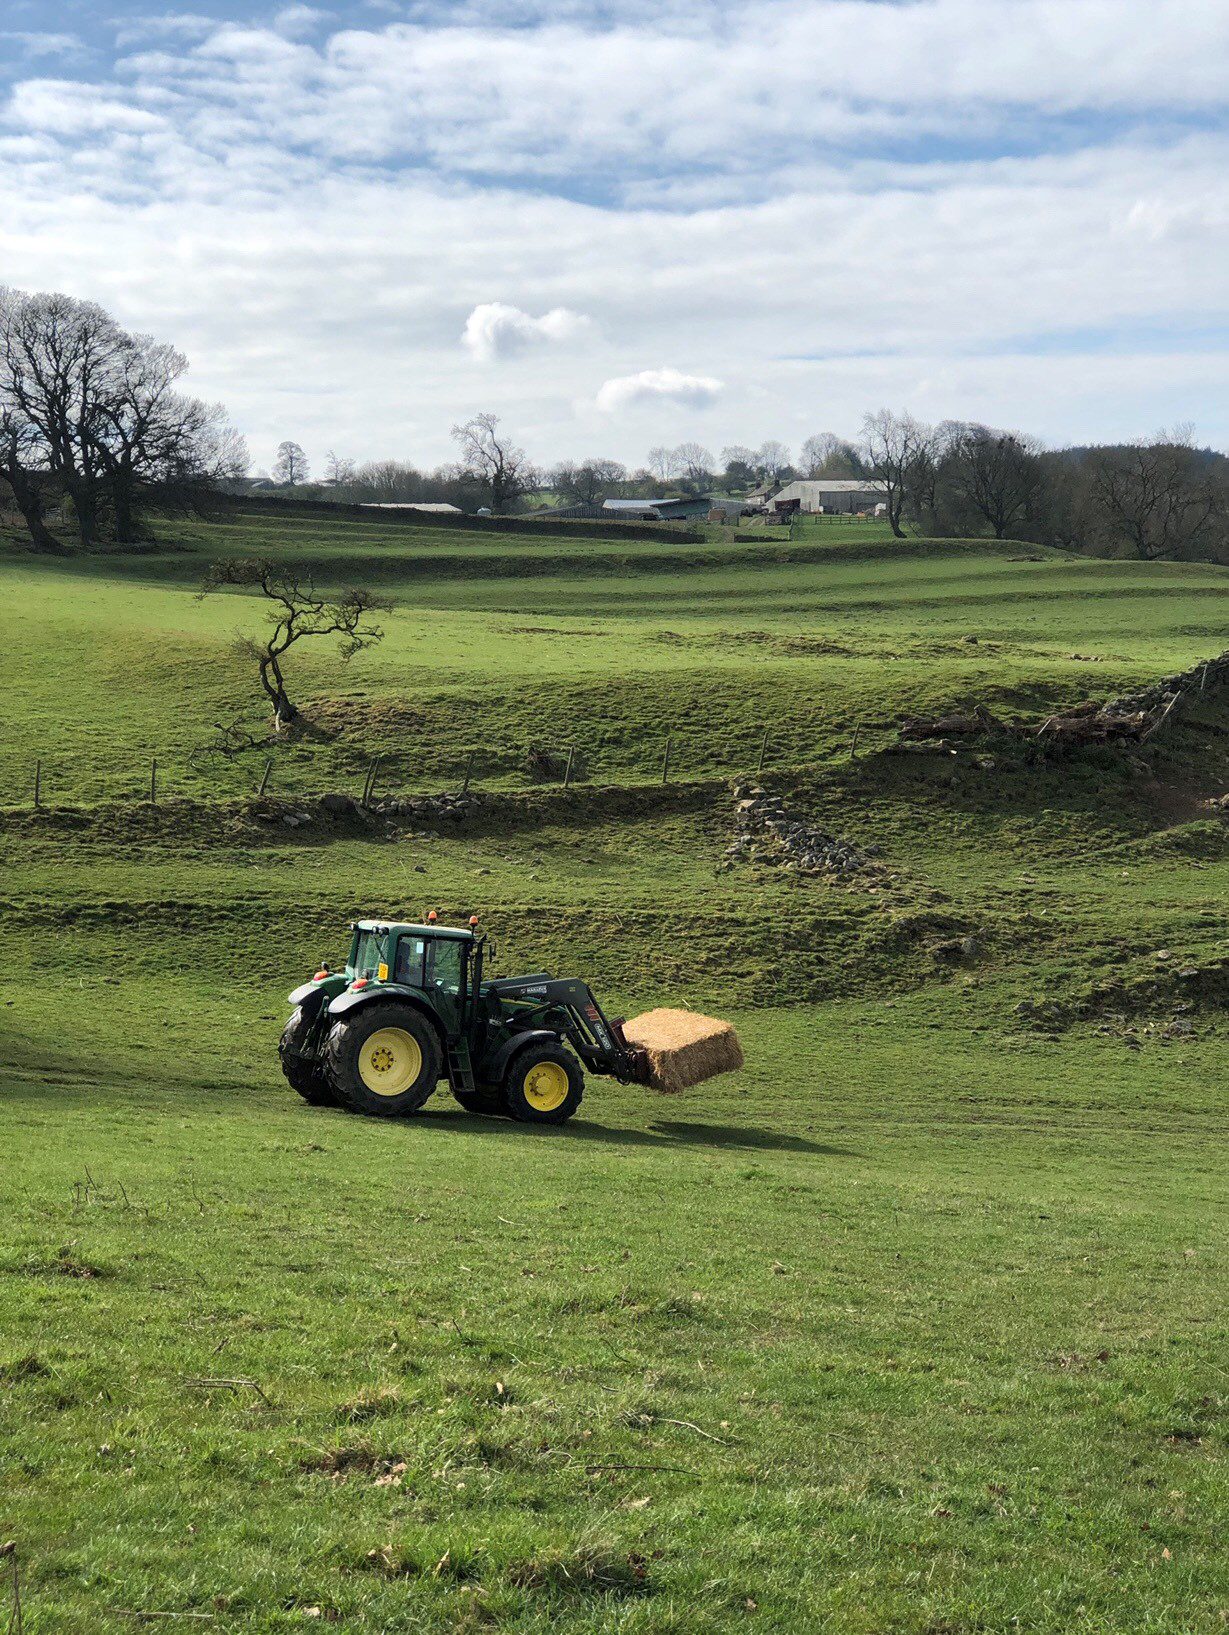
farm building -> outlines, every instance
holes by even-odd
[[[441,502],[362,502],[362,508],[419,512],[438,514],[461,514],[460,508],[452,504]]]
[[[872,512],[886,500],[886,484],[874,479],[831,479],[794,480],[772,496],[772,504],[797,500],[803,513],[843,513]]]
[[[633,499],[608,499],[604,501],[603,510],[625,520],[631,517],[647,517],[651,520],[674,520],[706,517],[711,502],[708,496],[685,498]]]

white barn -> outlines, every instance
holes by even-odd
[[[821,478],[795,480],[772,496],[772,503],[797,499],[803,513],[842,513],[873,512],[878,506],[886,503],[886,485],[877,479],[838,479]]]

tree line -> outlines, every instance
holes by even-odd
[[[51,510],[67,503],[82,547],[138,541],[144,534],[142,518],[149,509],[196,506],[221,483],[242,477],[248,466],[247,448],[220,405],[206,403],[179,390],[188,360],[172,346],[125,330],[98,305],[65,296],[0,288],[0,475],[37,551],[61,555],[65,548],[48,523]]]
[[[930,426],[911,416],[882,410],[863,421],[863,446],[866,471],[881,483],[888,521],[899,538],[908,524],[927,536],[968,537],[981,534],[1152,560],[1225,554],[1229,536],[1229,461],[1215,450],[1197,448],[1188,425],[1131,444],[1051,450],[1025,434],[953,420]]]
[[[430,472],[393,460],[357,464],[330,453],[319,494],[356,503],[452,503],[464,510],[524,511],[542,503],[598,505],[606,498],[682,497],[720,491],[733,495],[770,494],[796,479],[863,480],[876,486],[894,535],[1013,538],[1077,550],[1150,559],[1212,556],[1229,561],[1229,460],[1214,450],[1197,447],[1188,425],[1128,444],[1051,449],[1026,433],[951,419],[932,426],[907,413],[882,410],[865,416],[857,439],[826,431],[806,438],[794,459],[785,443],[772,439],[756,448],[732,444],[716,455],[697,441],[651,448],[639,469],[599,456],[539,469],[502,429],[498,417],[485,413],[454,429],[459,458]],[[274,474],[283,483],[305,480],[306,459],[296,443]]]
[[[1127,445],[1050,449],[1026,433],[957,420],[933,425],[887,409],[866,415],[856,439],[825,431],[806,438],[795,457],[779,440],[724,447],[718,457],[696,440],[651,448],[640,468],[598,456],[539,468],[492,413],[480,413],[451,429],[457,458],[429,472],[396,460],[357,462],[329,452],[322,483],[312,484],[309,457],[293,439],[281,442],[272,481],[285,489],[352,503],[449,503],[464,511],[516,512],[545,504],[590,506],[609,498],[772,494],[795,478],[863,480],[875,484],[892,532],[952,537],[994,536],[1147,559],[1210,556],[1229,561],[1229,460],[1196,444],[1187,426]],[[60,294],[29,293],[0,287],[0,476],[36,550],[59,553],[65,549],[49,522],[54,508],[71,515],[82,546],[139,541],[148,511],[202,506],[220,490],[243,491],[248,464],[247,448],[220,405],[205,403],[180,388],[188,360],[173,346],[124,329],[98,305]]]

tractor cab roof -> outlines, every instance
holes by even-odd
[[[422,937],[473,942],[476,933],[473,929],[444,926],[437,923],[422,924],[366,919],[353,923],[352,929],[383,934],[409,934]]]

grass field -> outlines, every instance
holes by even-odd
[[[996,752],[992,764],[883,754],[908,710],[981,700],[1020,718],[1169,674],[1223,649],[1226,569],[1092,561],[1017,545],[893,542],[870,525],[830,525],[785,545],[510,537],[256,516],[164,528],[155,551],[64,564],[0,558],[8,697],[0,749],[0,1121],[0,1540],[14,1538],[27,1635],[156,1627],[244,1631],[823,1631],[910,1635],[1221,1630],[1229,1617],[1227,1301],[1225,822],[1208,802],[1229,788],[1223,696],[1202,697],[1138,753],[1092,752],[1058,764]],[[391,1127],[304,1106],[275,1071],[284,995],[366,910],[418,914],[433,905],[446,919],[481,910],[504,972],[541,966],[588,977],[614,1014],[676,1001],[735,1019],[749,1067],[677,1099],[591,1080],[578,1118],[557,1132],[467,1117],[441,1088],[421,1118]],[[287,667],[314,731],[228,760],[193,755],[217,718],[262,711],[232,635],[260,623],[250,598],[193,594],[210,559],[257,550],[313,566],[323,583],[376,583],[392,602],[385,642],[345,668],[323,650]],[[378,828],[262,825],[243,803],[271,756],[274,793],[356,790],[374,753],[388,790],[455,788],[471,749],[489,810],[459,829],[395,840]],[[753,770],[768,729],[766,781],[806,815],[882,852],[877,871],[842,881],[720,862],[732,832],[731,778]],[[530,746],[583,753],[584,781],[567,792],[530,774]],[[164,783],[158,811],[139,801],[154,754]],[[34,760],[43,759],[47,811],[29,810]],[[671,784],[658,786],[665,734],[675,739]]]

